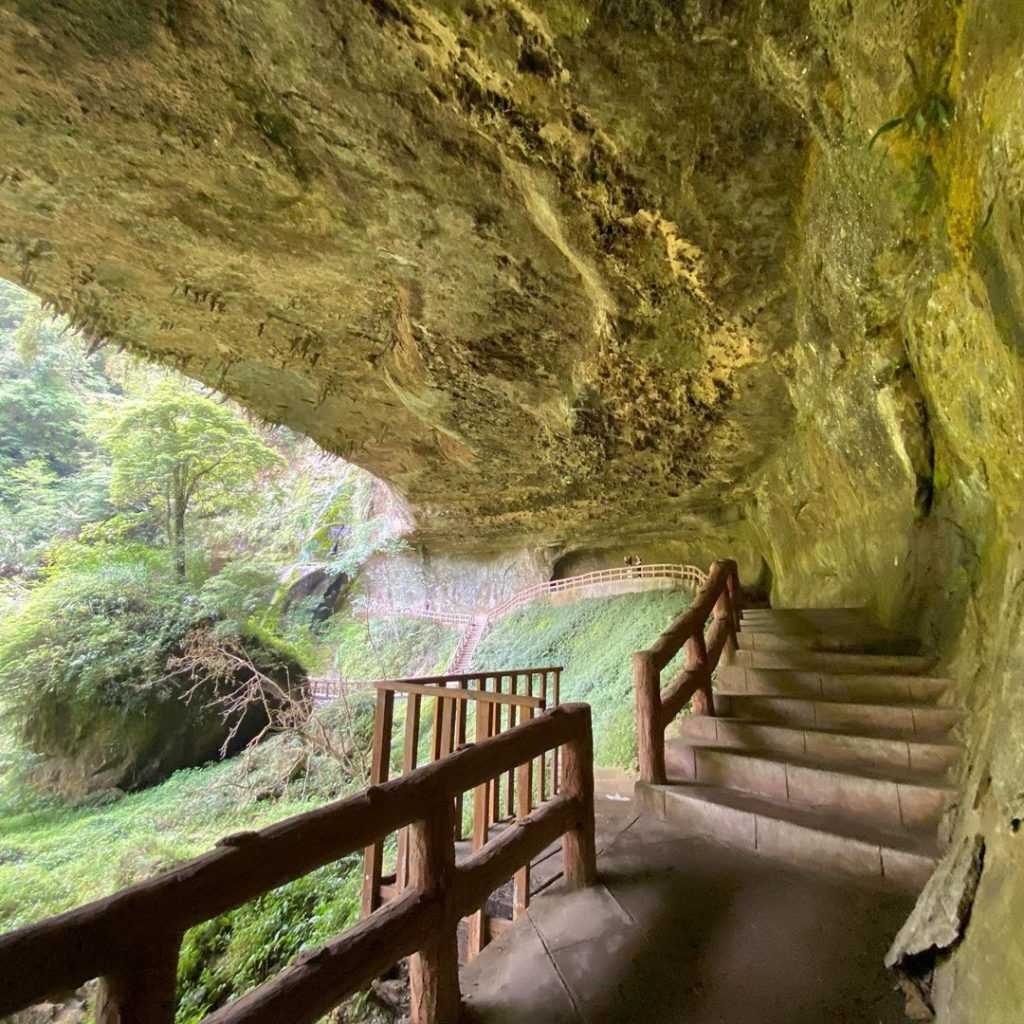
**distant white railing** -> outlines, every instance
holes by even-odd
[[[611,583],[641,579],[675,579],[692,584],[695,589],[702,587],[708,576],[696,566],[664,563],[646,565],[617,567],[536,584],[517,592],[496,606],[467,613],[439,611],[430,609],[388,605],[375,607],[372,614],[390,617],[405,617],[426,619],[448,625],[466,627],[483,618],[492,622],[534,600],[557,594],[571,593]]]
[[[571,594],[613,583],[655,579],[672,579],[691,584],[695,592],[703,587],[709,576],[697,566],[666,563],[611,568],[536,584],[519,591],[494,607],[473,612],[454,612],[385,604],[371,606],[370,613],[376,618],[417,618],[455,627],[462,630],[462,636],[449,664],[448,672],[463,671],[468,665],[477,644],[493,622],[533,601],[554,595]],[[336,698],[342,682],[338,680],[318,679],[310,681],[317,704]],[[372,684],[370,680],[346,680],[345,685],[352,687]]]

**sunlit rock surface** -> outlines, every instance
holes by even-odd
[[[984,865],[967,934],[939,959],[934,1001],[943,1020],[1014,1020],[1024,968],[1021,933],[1024,695],[1021,686],[1024,279],[1021,240],[1024,205],[1024,8],[1015,0],[735,0],[425,0],[169,3],[22,0],[0,6],[0,273],[33,289],[94,334],[161,357],[381,475],[410,503],[425,550],[532,549],[544,565],[600,563],[589,551],[643,543],[646,560],[669,550],[698,559],[735,550],[770,580],[776,604],[869,604],[885,622],[918,632],[943,655],[967,709],[966,796],[952,830],[986,837]]]

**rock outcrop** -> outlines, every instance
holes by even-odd
[[[868,604],[884,622],[917,630],[961,681],[968,743],[964,802],[949,827],[956,847],[981,835],[986,852],[966,933],[935,965],[934,1008],[943,1020],[1012,1020],[1024,871],[1021,661],[1024,401],[1024,93],[1019,78],[1024,9],[1013,0],[549,0],[357,0],[347,3],[47,3],[36,0],[0,9],[0,272],[30,287],[90,332],[170,362],[386,478],[409,502],[428,551],[534,548],[548,562],[642,537],[648,559],[668,540],[695,559],[733,550],[765,575],[777,604]]]
[[[289,701],[307,701],[305,671],[286,654],[269,647],[255,637],[244,638],[244,658],[232,677],[213,681],[204,678],[202,666],[184,673],[169,672],[165,680],[122,680],[118,687],[108,686],[108,699],[89,702],[55,696],[39,705],[38,713],[22,726],[22,740],[40,757],[31,777],[36,786],[72,800],[105,801],[164,780],[178,769],[199,765],[241,752],[273,726],[267,709],[284,708]],[[253,678],[253,665],[270,681],[253,688],[252,699],[245,702],[246,686]],[[181,647],[168,645],[167,657],[178,657]]]

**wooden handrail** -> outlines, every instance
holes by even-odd
[[[542,709],[545,703],[542,698],[525,695],[496,693],[488,691],[457,689],[428,684],[419,684],[400,681],[379,681],[373,684],[377,690],[461,701],[471,700],[480,702]]]
[[[704,584],[697,593],[691,606],[675,619],[650,648],[633,653],[633,670],[637,712],[637,736],[639,772],[642,781],[659,784],[666,783],[664,730],[693,697],[697,713],[715,715],[712,678],[723,653],[734,651],[740,624],[740,588],[736,563],[730,559],[713,562]],[[661,672],[685,645],[687,653],[687,663],[665,690],[661,690]]]
[[[457,685],[474,681],[478,682],[483,678],[490,678],[498,674],[505,676],[512,675],[521,676],[545,676],[549,674],[562,671],[562,666],[542,666],[511,669],[497,674],[494,670],[456,673],[448,673],[440,675],[404,678],[398,682],[427,685],[448,684]],[[320,700],[334,699],[341,693],[342,687],[375,687],[382,682],[395,682],[391,680],[369,679],[358,680],[354,679],[332,680],[321,678],[311,680],[311,686],[316,697]]]
[[[409,679],[377,681],[371,779],[376,785],[385,782],[392,773],[396,695],[406,695],[400,773],[414,771],[420,759],[423,701],[432,700],[432,735],[426,751],[429,759],[443,758],[466,743],[472,710],[476,741],[484,741],[533,718],[534,714],[559,703],[561,666],[551,666]],[[529,816],[535,804],[559,793],[560,757],[557,747],[534,760],[478,786],[473,795],[469,836],[475,854],[487,844],[493,827],[504,820]],[[364,915],[370,915],[409,884],[410,829],[399,832],[393,871],[385,872],[385,837],[380,837],[366,848],[364,858],[362,905]],[[467,951],[473,957],[487,944],[493,919],[483,909],[472,915]],[[529,905],[530,867],[528,863],[516,870],[513,889],[513,916],[520,916]],[[457,842],[463,840],[463,796],[456,798],[453,834]]]
[[[93,977],[103,978],[96,1021],[100,1023],[174,1024],[176,960],[184,930],[370,844],[381,837],[411,824],[410,882],[403,894],[338,938],[303,956],[272,980],[206,1019],[207,1024],[313,1023],[354,990],[398,960],[414,952],[410,968],[414,1024],[445,1024],[457,1018],[459,997],[456,929],[461,918],[479,908],[479,901],[561,834],[568,884],[591,885],[595,878],[592,742],[590,706],[577,704],[553,709],[502,734],[465,747],[393,781],[257,831],[225,837],[214,851],[113,895],[0,937],[0,1015],[16,1012],[58,991],[74,989]],[[565,746],[562,793],[528,815],[519,818],[462,865],[455,867],[453,832],[455,797],[556,748]]]

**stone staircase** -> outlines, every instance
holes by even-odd
[[[930,874],[939,853],[938,822],[954,791],[950,778],[960,748],[949,736],[960,715],[941,702],[952,682],[929,675],[930,662],[905,641],[874,626],[857,609],[789,610],[757,609],[744,611],[738,652],[717,670],[714,689],[718,717],[684,716],[665,747],[669,786],[639,785],[636,793],[648,810],[665,819],[695,825],[717,840],[792,862],[881,879],[904,888],[918,889]]]

